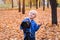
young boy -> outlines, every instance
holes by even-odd
[[[43,23],[37,24],[36,23],[34,20],[35,17],[36,19],[36,15],[37,11],[33,10],[32,9],[29,13],[29,17],[24,19],[22,22],[29,22],[30,23],[29,27],[24,28],[22,27],[23,25],[20,26],[20,29],[23,30],[24,34],[24,40],[35,40],[35,33],[39,28],[42,24]],[[25,24],[25,26],[26,26],[26,25]]]

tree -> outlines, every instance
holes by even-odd
[[[13,0],[12,1],[12,9],[13,7]]]
[[[25,14],[25,0],[23,0],[22,12],[22,14]]]
[[[6,0],[2,0],[4,3],[5,5],[6,1]]]
[[[47,0],[47,8],[49,8],[49,0]]]
[[[45,9],[45,0],[41,0],[43,1],[43,12]]]
[[[51,11],[52,15],[52,24],[57,24],[57,1],[55,0],[50,0],[51,9],[52,13]]]
[[[32,8],[32,1],[30,0],[30,8]]]
[[[38,9],[38,0],[36,0],[36,9]]]
[[[19,0],[19,12],[21,12],[21,0]]]
[[[39,8],[40,6],[40,0],[39,1]]]

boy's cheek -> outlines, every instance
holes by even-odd
[[[36,16],[33,17],[36,18]]]

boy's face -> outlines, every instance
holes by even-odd
[[[31,14],[30,17],[32,19],[36,18],[36,14]]]

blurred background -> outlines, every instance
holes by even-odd
[[[19,0],[0,0],[0,8],[4,8],[5,10],[6,8],[12,8],[12,4],[13,4],[13,8],[18,8],[18,5],[19,5]],[[25,1],[25,5],[26,7],[29,7],[30,0],[27,0]],[[43,5],[43,0],[38,0],[38,3],[40,1],[40,6],[42,6]],[[35,6],[36,2],[35,0],[32,0],[32,5]],[[58,7],[60,7],[60,0],[57,0],[57,3],[58,3]],[[45,6],[47,6],[47,4],[49,0],[45,0]],[[21,0],[21,5],[23,0]],[[13,2],[13,3],[12,3]],[[21,6],[22,6],[22,5]]]
[[[37,0],[0,0],[0,40],[23,40],[24,39],[23,31],[22,30],[20,30],[20,25],[23,19],[28,16],[28,14],[30,10],[36,10],[38,13],[37,13],[37,17],[34,19],[36,22],[39,23],[39,22],[44,22],[44,24],[40,27],[40,29],[36,32],[36,40],[60,40],[60,0],[56,0],[57,1],[56,3],[57,3],[57,7],[55,7],[55,0],[53,0],[53,3],[52,0],[51,0],[52,4],[50,5],[50,1],[49,0],[39,0],[37,1]],[[54,7],[51,7],[51,5]],[[52,21],[54,24],[52,24]],[[57,25],[55,24],[57,22]],[[24,1],[25,1],[25,2]],[[53,4],[53,5],[52,4]],[[53,19],[53,20],[52,19]]]

